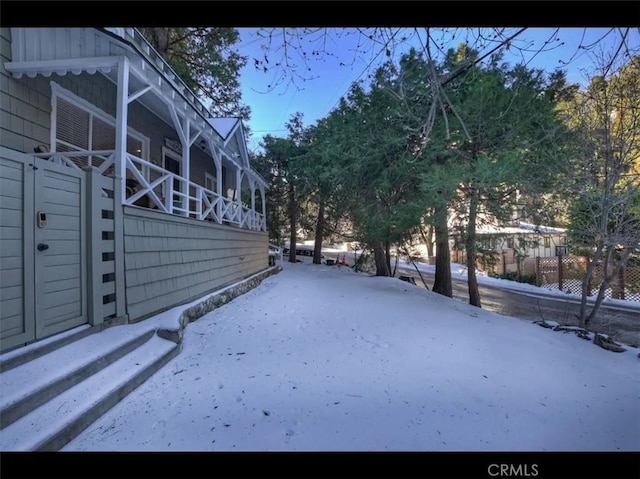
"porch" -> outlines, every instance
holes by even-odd
[[[263,187],[238,170],[234,184],[228,185],[235,193],[235,198],[230,198],[204,186],[165,169],[133,154],[125,152],[125,195],[122,205],[155,210],[168,214],[258,231],[266,231],[265,210],[265,193]],[[102,175],[114,178],[116,150],[87,150],[49,153],[38,153],[34,156],[81,171],[88,167],[92,167]],[[250,204],[242,202],[242,191],[248,193]],[[256,195],[256,188],[261,195]]]
[[[56,75],[60,78],[40,90],[51,99],[50,121],[42,120],[44,128],[49,130],[49,140],[19,150],[64,165],[81,169],[90,166],[97,168],[100,174],[122,180],[115,198],[120,205],[154,209],[163,213],[265,232],[265,181],[251,168],[242,121],[238,118],[219,118],[212,115],[197,97],[135,29],[36,28],[28,30],[12,29],[11,58],[4,66],[17,82],[26,79],[30,88],[42,84],[42,80]]]

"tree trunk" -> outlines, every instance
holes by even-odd
[[[434,226],[430,225],[426,227],[426,234],[421,225],[419,229],[419,232],[427,250],[427,254],[429,258],[434,257],[434,248],[435,244],[433,240],[434,232]]]
[[[590,293],[590,283],[592,279],[602,252],[604,245],[600,240],[596,246],[596,250],[590,261],[582,281],[582,291],[579,315],[580,326],[586,329],[587,323],[587,315],[586,311],[587,305],[587,298]]]
[[[390,276],[390,272],[388,268],[388,265],[386,256],[384,246],[381,242],[374,242],[373,247],[374,257],[376,268],[376,276]]]
[[[606,291],[621,269],[626,263],[629,256],[630,250],[626,249],[623,254],[622,258],[618,261],[611,274],[607,274],[608,267],[613,255],[614,250],[614,246],[610,246],[605,256],[604,269],[604,276],[602,284],[601,284],[594,304],[588,317],[584,320],[584,326],[587,330],[591,322],[595,317],[600,307],[605,295]]]
[[[479,192],[472,184],[470,187],[470,202],[468,223],[465,244],[467,255],[467,271],[468,279],[469,303],[474,306],[481,307],[481,303],[476,274],[476,226],[478,202],[478,196]]]
[[[152,30],[152,35],[149,40],[156,51],[164,58],[167,56],[169,45],[169,28],[159,27],[153,27]]]
[[[445,205],[442,208],[436,209],[434,217],[436,223],[434,227],[435,233],[436,256],[435,275],[434,285],[432,291],[448,297],[453,297],[450,261],[450,256],[447,219],[447,210]]]
[[[321,202],[319,206],[317,221],[316,226],[313,261],[314,264],[321,264],[323,232],[324,230],[324,204]]]
[[[385,241],[384,246],[385,244],[385,252],[387,267],[388,272],[389,270],[389,275],[391,275],[392,268],[391,267],[390,247],[390,243],[389,241]]]
[[[394,265],[393,270],[391,273],[392,278],[393,277],[396,277],[397,270],[398,266],[399,258],[398,250],[396,250],[395,261]]]
[[[297,241],[297,233],[296,231],[297,227],[296,223],[297,217],[297,211],[295,197],[295,190],[293,184],[289,183],[289,204],[290,226],[290,241],[289,262],[296,263],[297,259],[296,257]]]

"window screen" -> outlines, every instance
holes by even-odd
[[[58,97],[56,106],[57,116],[56,120],[57,132],[57,143],[68,146],[70,149],[65,151],[89,150],[90,146],[89,142],[90,132],[90,114],[78,108],[74,105]]]
[[[90,111],[60,96],[56,96],[56,152],[83,151],[115,150],[115,122],[101,117]],[[127,152],[143,159],[146,157],[143,140],[134,136],[129,132],[127,139]],[[75,157],[71,159],[80,167],[88,165],[99,166],[106,160],[102,154],[82,157]]]

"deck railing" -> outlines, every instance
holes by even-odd
[[[95,166],[100,174],[105,174],[109,167],[114,165],[115,158],[115,154],[114,150],[94,150],[92,151],[76,151],[49,153],[39,153],[34,156],[45,159],[54,163],[71,167],[80,171],[85,166]]]
[[[127,152],[125,161],[126,179],[135,180],[136,188],[129,188],[124,204],[130,206],[144,207],[170,214],[223,224],[234,225],[241,228],[262,231],[266,231],[266,223],[263,215],[194,182],[168,171],[161,167]],[[111,150],[85,151],[46,153],[34,155],[56,163],[79,169],[85,166],[95,166],[100,174],[108,175],[114,171],[115,153],[112,149]]]

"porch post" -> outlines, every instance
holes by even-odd
[[[118,76],[116,102],[116,120],[115,143],[115,177],[120,180],[120,190],[118,194],[120,205],[124,205],[126,198],[126,159],[127,137],[128,94],[129,86],[129,59],[126,57],[122,57],[118,66]]]
[[[114,264],[116,295],[116,317],[126,317],[127,309],[125,298],[125,266],[123,245],[124,241],[124,227],[123,208],[126,198],[126,170],[127,136],[129,93],[129,61],[128,57],[122,57],[118,66],[118,78],[116,100],[115,160],[114,199],[114,251],[115,257]]]
[[[266,231],[266,205],[265,190],[264,185],[261,185],[260,187],[262,203],[263,226],[262,229],[264,231]]]
[[[185,122],[183,134],[180,137],[183,144],[182,147],[182,175],[187,181],[183,183],[185,186],[183,193],[187,194],[187,197],[183,197],[181,202],[182,208],[186,210],[181,214],[184,216],[189,216],[190,201],[189,203],[190,189],[189,183],[190,179],[190,149],[191,145],[189,141],[190,137],[190,129],[191,123],[189,119],[185,117]]]
[[[218,195],[216,209],[216,214],[218,218],[218,221],[221,225],[222,223],[223,201],[224,195],[222,191],[223,186],[222,177],[223,173],[221,156],[217,155],[214,158],[216,169],[216,192]]]
[[[222,224],[222,188],[222,171],[221,156],[216,150],[215,144],[213,138],[206,138],[214,163],[216,171],[216,185],[214,186],[217,197],[216,196],[215,216],[217,216],[219,224]]]
[[[104,319],[102,295],[102,287],[101,226],[100,222],[102,220],[100,203],[102,190],[98,182],[99,175],[96,171],[96,167],[86,166],[83,168],[87,182],[86,192],[87,222],[87,246],[89,261],[87,261],[88,318],[89,324],[94,325],[102,323]],[[117,201],[114,197],[115,208],[118,208]]]
[[[252,178],[249,179],[249,184],[251,191],[251,223],[250,225],[251,229],[255,229],[256,218],[255,211],[255,180]]]
[[[242,210],[241,193],[242,171],[240,167],[236,165],[236,193],[237,215],[237,221],[239,222],[239,226],[242,227]]]

